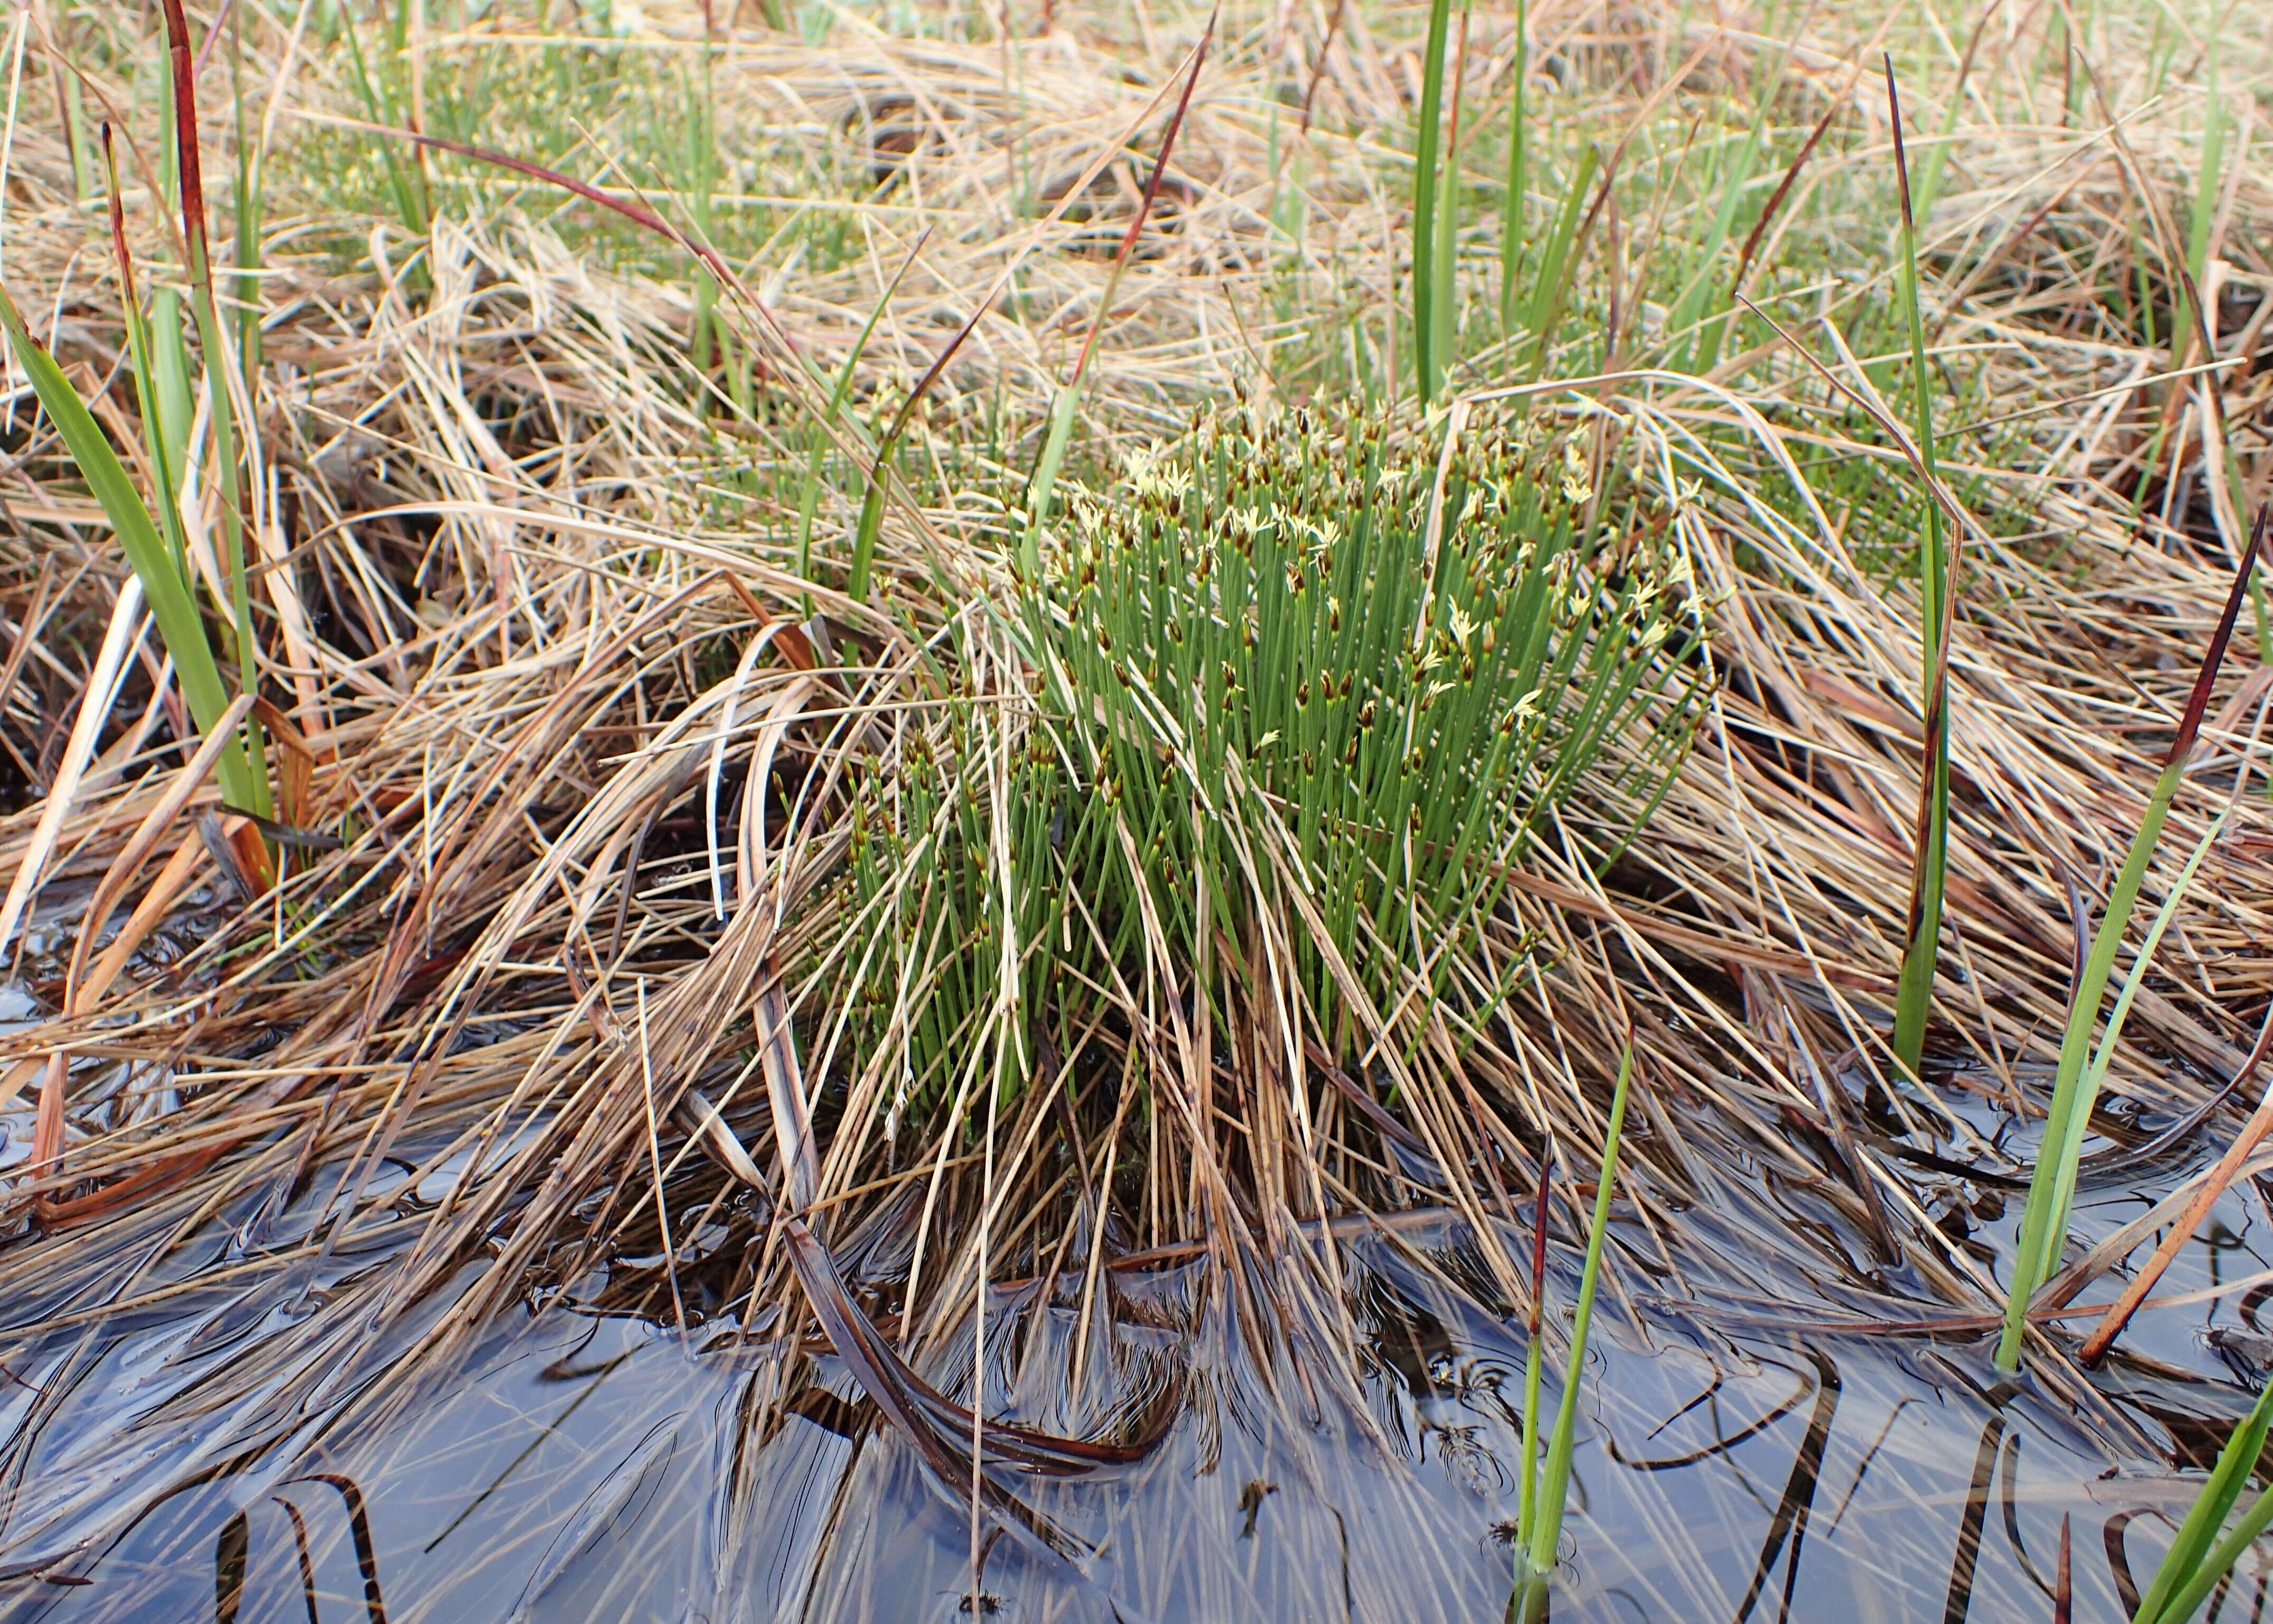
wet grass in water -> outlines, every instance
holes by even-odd
[[[1534,1256],[1531,1339],[1525,1368],[1525,1419],[1516,1545],[1521,1553],[1507,1615],[1512,1624],[1534,1624],[1546,1616],[1551,1582],[1557,1567],[1571,1480],[1581,1380],[1601,1273],[1633,1060],[1631,1043],[1622,1056],[1605,1131],[1605,1147],[1586,1245],[1585,1261],[1572,1325],[1560,1401],[1542,1470],[1536,1453],[1541,1402],[1547,1185],[1542,1175]]]

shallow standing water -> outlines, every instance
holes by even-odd
[[[281,1220],[251,1226],[256,1196],[217,1214],[149,1278],[179,1287],[155,1307],[104,1319],[80,1290],[0,1307],[0,1620],[956,1620],[971,1616],[970,1514],[888,1430],[827,1349],[604,1315],[565,1299],[499,1323],[408,1410],[373,1417],[346,1406],[446,1304],[432,1300],[311,1389],[276,1352],[354,1276],[381,1268],[414,1229],[320,1259],[252,1267],[290,1246],[330,1192],[324,1179]],[[2122,1620],[2200,1481],[2172,1462],[2214,1452],[2273,1352],[2254,1311],[2273,1288],[2273,1220],[2254,1180],[2242,1179],[2165,1280],[2123,1344],[2134,1357],[2098,1379],[2105,1404],[2082,1418],[2033,1381],[1998,1382],[1984,1334],[1866,1328],[1952,1317],[1905,1274],[1877,1275],[1805,1189],[1782,1184],[1700,1124],[1688,1149],[1712,1188],[1684,1220],[1675,1270],[1640,1224],[1625,1224],[1586,1367],[1581,1440],[1554,1616],[1563,1620],[2047,1620],[2063,1516],[2072,1522],[2077,1621]],[[1065,1431],[1173,1403],[1168,1434],[1143,1462],[1074,1482],[1005,1478],[1081,1555],[985,1530],[978,1613],[1000,1620],[1493,1620],[1508,1598],[1525,1341],[1520,1321],[1494,1305],[1473,1237],[1456,1220],[1422,1213],[1348,1242],[1367,1336],[1362,1406],[1316,1403],[1283,1357],[1265,1368],[1195,1306],[1197,1266],[1124,1274],[1114,1359],[1091,1411],[1073,1414],[1047,1373],[1063,1368],[1073,1310],[1007,1291],[989,1309],[987,1410]],[[2112,1231],[2203,1162],[2199,1143],[2080,1199],[2077,1244]],[[1973,1246],[1993,1266],[2017,1228],[2018,1200],[1908,1168],[1928,1211],[1964,1213]],[[2267,1571],[2252,1558],[2211,1616],[2236,1621],[2263,1614]],[[968,1395],[968,1342],[961,1365],[929,1372],[943,1388]],[[1576,1254],[1556,1254],[1559,1303],[1576,1291]],[[117,1247],[122,1274],[147,1255],[155,1235]]]

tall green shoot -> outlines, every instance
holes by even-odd
[[[2268,1386],[2229,1439],[2201,1493],[2140,1601],[2132,1624],[2187,1624],[2259,1535],[2273,1523],[2273,1488],[2262,1492],[2221,1538],[2220,1532],[2262,1456],[2273,1420],[2273,1386]]]
[[[148,320],[149,351],[152,368],[149,383],[162,440],[171,458],[170,477],[176,492],[185,479],[187,447],[193,414],[191,366],[179,290],[162,282],[153,288]],[[169,213],[178,210],[180,199],[172,57],[169,53],[161,55],[159,77],[161,94],[159,167],[162,206]],[[118,192],[114,176],[111,192]]]
[[[1433,399],[1440,385],[1444,358],[1437,350],[1440,242],[1437,224],[1442,185],[1439,171],[1442,113],[1452,0],[1431,0],[1422,66],[1423,78],[1416,133],[1412,233],[1412,306],[1416,387],[1423,405]]]
[[[1999,1369],[2017,1370],[2029,1300],[2052,1271],[2066,1236],[2065,1197],[2072,1192],[2089,1107],[2085,1084],[2102,1000],[2149,862],[2185,771],[2265,539],[2268,509],[2261,507],[2224,609],[2140,826],[2108,901],[2104,918],[2071,1001],[2040,1151],[2033,1171],[2019,1241],[2014,1256],[2005,1321],[1996,1354]]]
[[[398,214],[413,242],[424,244],[431,234],[431,209],[422,165],[404,162],[392,143],[381,141],[378,148]],[[364,52],[360,34],[352,18],[343,18],[341,31],[349,49],[349,63],[369,120],[375,124],[392,127],[402,123],[402,112],[390,86],[374,77]],[[424,277],[424,266],[413,266],[412,274]]]
[[[685,167],[689,213],[696,236],[702,241],[711,241],[715,193],[719,174],[716,148],[715,65],[707,28],[699,86],[684,80],[687,102]],[[720,324],[716,312],[721,289],[716,276],[698,259],[694,268],[694,304],[690,336],[691,362],[697,373],[707,374],[722,352]]]
[[[930,232],[926,229],[883,290],[847,355],[832,389],[821,422],[811,427],[806,477],[801,496],[796,555],[796,573],[800,580],[809,579],[812,535],[822,487],[823,464],[831,433],[841,420],[855,380],[858,367],[876,327],[909,271],[914,267]],[[812,613],[809,596],[805,613]]]
[[[1733,303],[1723,304],[1708,317],[1717,266],[1732,231],[1759,159],[1775,81],[1771,79],[1762,92],[1752,126],[1731,166],[1723,173],[1716,156],[1714,168],[1721,197],[1711,224],[1697,249],[1690,277],[1677,297],[1666,327],[1680,347],[1672,364],[1676,370],[1707,372],[1714,364]]]
[[[1561,1397],[1542,1475],[1536,1448],[1542,1360],[1539,1303],[1543,1292],[1545,1165],[1534,1255],[1533,1335],[1527,1359],[1524,1477],[1519,1492],[1518,1538],[1520,1568],[1507,1616],[1527,1624],[1544,1616],[1548,1586],[1554,1570],[1564,1515],[1575,1440],[1579,1382],[1599,1282],[1616,1177],[1616,1164],[1633,1064],[1633,1049],[1630,1038],[1622,1056],[1609,1114]]]
[[[1577,170],[1569,183],[1542,254],[1524,323],[1529,336],[1529,377],[1534,381],[1543,372],[1568,289],[1578,230],[1601,159],[1600,149],[1591,145],[1581,152]]]
[[[220,726],[231,703],[189,584],[114,447],[52,354],[30,332],[11,296],[0,285],[0,327],[39,400],[109,519],[138,578],[175,667],[184,699],[201,730]],[[233,805],[255,809],[266,804],[266,783],[242,738],[230,741],[215,767],[225,795]]]
[[[2201,169],[2189,222],[2187,251],[2187,279],[2178,293],[2178,317],[2172,331],[2175,365],[2186,348],[2187,337],[2196,330],[2198,312],[2205,317],[2213,312],[2196,312],[2194,294],[2202,283],[2223,181],[2225,133],[2225,109],[2218,90],[2217,67],[2218,53],[2214,49],[2205,53],[2204,68],[2208,76]]]
[[[1176,107],[1164,132],[1160,151],[1118,250],[1104,290],[1069,381],[1057,394],[1043,446],[1029,484],[1027,521],[1022,549],[1022,566],[1029,581],[1039,579],[1039,526],[1046,521],[1055,481],[1067,449],[1082,382],[1114,299],[1120,282],[1156,201],[1159,190],[1213,36],[1215,19],[1212,15],[1194,56]]]
[[[1503,342],[1512,337],[1516,314],[1516,297],[1526,246],[1526,206],[1528,181],[1529,137],[1526,81],[1528,68],[1527,0],[1517,0],[1514,49],[1509,71],[1512,80],[1508,171],[1502,207],[1500,314]]]
[[[1952,595],[1939,492],[1939,486],[1917,259],[1917,231],[1894,74],[1888,55],[1885,65],[1901,209],[1902,254],[1898,282],[1909,327],[1918,447],[1925,477],[1924,532],[1919,550],[1923,639],[1924,755],[1906,945],[1898,985],[1893,1048],[1896,1063],[1912,1076],[1918,1076],[1936,968],[1944,902],[1948,816],[1947,666]]]
[[[251,380],[259,374],[263,343],[260,308],[260,241],[261,183],[259,144],[251,139],[246,122],[242,43],[242,12],[232,7],[228,17],[230,28],[230,65],[235,117],[236,162],[234,193],[239,365],[250,396]]]
[[[116,259],[118,267],[130,361],[142,425],[146,452],[155,483],[159,521],[176,572],[186,586],[193,580],[182,521],[179,455],[169,438],[155,358],[156,342],[150,323],[141,307],[132,256],[125,236],[121,189],[110,126],[106,122],[101,133],[109,185],[108,206]]]

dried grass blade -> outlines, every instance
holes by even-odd
[[[48,861],[53,853],[110,709],[140,615],[144,594],[139,576],[130,576],[113,607],[105,637],[85,684],[75,724],[30,840],[0,907],[0,954],[4,952],[39,884]]]

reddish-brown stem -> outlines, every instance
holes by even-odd
[[[1543,1317],[1544,1278],[1547,1256],[1549,1199],[1554,1149],[1551,1140],[1542,1147],[1535,1208],[1532,1254],[1531,1297],[1528,1329],[1534,1343],[1540,1334]]]
[[[1077,388],[1095,344],[1107,318],[1112,294],[1153,207],[1212,38],[1218,18],[1212,13],[1196,52],[1175,109],[1165,131],[1160,154],[1147,181],[1137,208],[1121,243],[1108,282],[1106,295],[1096,312],[1068,387]]]

